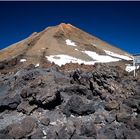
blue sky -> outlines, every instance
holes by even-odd
[[[60,24],[62,22],[71,24],[101,39],[126,51],[130,53],[140,53],[140,2],[131,2],[133,1],[123,2],[120,1],[116,2],[107,2],[103,1],[97,2],[93,1],[87,2],[78,2],[73,1],[69,2],[68,1],[56,2],[26,2],[28,1],[22,2],[0,2],[0,49],[1,49],[7,46],[23,39],[27,37],[34,32],[38,32],[49,26]]]

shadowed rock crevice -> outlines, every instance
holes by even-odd
[[[21,99],[19,95],[17,94],[12,97],[9,97],[12,95],[8,94],[6,95],[8,96],[1,97],[0,100],[0,112],[2,112],[6,110],[15,110],[20,103],[21,103]]]
[[[28,103],[31,105],[36,105],[41,108],[51,110],[56,108],[54,107],[61,105],[61,104],[63,101],[59,92],[57,92],[56,97],[52,100],[47,103],[43,104],[42,101],[38,101],[34,100]]]

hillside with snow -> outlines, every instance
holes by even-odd
[[[97,63],[109,63],[114,62],[119,63],[123,61],[132,61],[132,56],[129,54],[105,42],[100,39],[85,32],[75,27],[70,24],[61,23],[60,25],[49,27],[39,33],[35,32],[32,34],[27,38],[8,47],[0,51],[0,62],[1,68],[7,68],[12,65],[15,67],[25,67],[31,64],[35,65],[37,67],[42,67],[53,64],[60,66],[70,63],[81,64],[89,65],[93,65]]]

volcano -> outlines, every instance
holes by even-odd
[[[130,73],[126,72],[120,64],[124,65],[130,62],[132,56],[129,54],[115,47],[110,45],[103,41],[69,24],[62,24],[53,27],[49,27],[39,33],[34,33],[27,38],[0,51],[0,139],[116,139],[139,139],[140,137],[140,69],[136,69],[136,75],[134,76],[130,65],[128,65],[127,69]]]
[[[70,24],[61,23],[60,25],[49,27],[38,33],[36,32],[32,33],[29,37],[4,49],[0,51],[0,60],[1,68],[7,67],[7,65],[15,65],[26,66],[30,64],[34,64],[37,67],[41,66],[49,62],[50,63],[54,63],[57,65],[61,66],[66,64],[67,63],[76,63],[80,64],[93,65],[96,63],[100,63],[117,62],[123,60],[132,60],[132,59],[131,55],[118,48],[111,45],[105,42],[100,39],[85,32]]]

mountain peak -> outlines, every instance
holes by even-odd
[[[16,66],[18,67],[20,65],[26,66],[30,64],[33,64],[37,66],[45,65],[48,61],[52,63],[53,62],[58,65],[60,66],[70,62],[75,63],[81,64],[83,63],[87,65],[93,65],[96,63],[102,63],[113,62],[123,60],[131,60],[130,55],[119,49],[115,47],[110,45],[103,41],[77,28],[70,24],[62,23],[58,25],[53,27],[49,27],[42,31],[37,33],[36,32],[32,33],[29,37],[17,43],[10,46],[6,49],[0,51],[0,62],[4,61],[4,65],[6,66],[9,60],[13,63],[13,58],[15,58],[15,64],[20,64]]]
[[[63,30],[67,29],[70,30],[71,30],[73,26],[70,24],[62,23],[61,22],[58,26]]]

